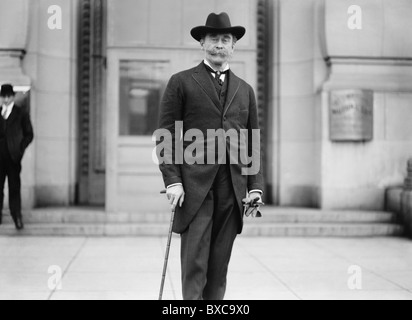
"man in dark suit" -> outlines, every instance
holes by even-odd
[[[234,51],[236,42],[242,38],[246,31],[244,27],[232,27],[228,15],[224,13],[218,15],[211,13],[207,19],[206,25],[194,28],[191,32],[192,37],[199,42],[206,58],[195,68],[175,74],[169,81],[162,100],[159,125],[160,129],[171,133],[173,141],[182,141],[185,158],[182,162],[176,161],[179,156],[175,143],[159,152],[159,146],[165,142],[158,143],[159,161],[168,150],[172,152],[172,161],[161,162],[160,167],[171,205],[176,214],[173,231],[181,235],[181,258],[183,298],[187,300],[222,300],[225,296],[228,267],[233,245],[237,234],[241,233],[243,225],[243,213],[242,200],[249,192],[249,199],[261,198],[263,191],[263,179],[260,169],[247,175],[243,171],[249,164],[236,162],[237,157],[232,155],[230,148],[239,148],[240,144],[228,140],[225,136],[223,142],[224,155],[219,154],[218,143],[214,149],[207,145],[208,155],[196,155],[195,163],[187,159],[193,152],[187,152],[192,141],[185,136],[190,132],[201,132],[206,138],[209,130],[240,133],[247,131],[247,140],[251,143],[252,130],[258,130],[258,114],[253,89],[230,70],[229,61]],[[255,151],[256,161],[256,146],[246,146],[248,153]],[[177,125],[179,122],[183,125],[180,131]],[[260,167],[260,151],[257,158]],[[203,141],[198,146],[203,146]]]
[[[2,222],[2,213],[4,198],[4,188],[6,176],[8,180],[9,190],[9,204],[11,215],[15,224],[16,229],[20,230],[24,228],[21,211],[21,182],[20,175],[22,167],[21,162],[25,151],[33,139],[33,130],[29,115],[26,111],[14,103],[15,93],[12,85],[8,84],[1,86],[0,95],[1,114],[0,119],[0,209],[0,225]]]

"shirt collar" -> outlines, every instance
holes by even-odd
[[[204,59],[204,63],[212,69],[214,70],[214,69],[207,60],[208,59]],[[224,72],[230,69],[229,63],[227,63],[226,67],[221,71]]]
[[[14,102],[13,102],[7,106],[4,104],[3,103],[2,108],[5,108],[9,110],[12,110],[14,106]]]

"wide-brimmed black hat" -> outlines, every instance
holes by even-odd
[[[15,93],[13,89],[13,86],[9,84],[5,84],[1,86],[0,95],[2,97],[15,96]]]
[[[245,35],[246,31],[245,27],[240,26],[236,26],[232,27],[231,24],[230,19],[227,13],[224,12],[220,14],[211,13],[208,17],[205,26],[199,26],[192,29],[191,32],[192,37],[198,41],[200,41],[206,34],[211,33],[231,33],[239,40]]]

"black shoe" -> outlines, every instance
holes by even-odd
[[[15,221],[15,225],[17,230],[22,230],[24,229],[24,225],[21,217],[18,217]]]

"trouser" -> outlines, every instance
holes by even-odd
[[[200,209],[188,229],[181,236],[182,287],[184,300],[223,300],[225,294],[228,268],[234,242],[238,233],[241,219],[239,209],[233,189],[230,173],[229,165],[221,165],[212,187]]]
[[[14,222],[17,218],[21,218],[21,182],[20,175],[22,167],[21,166],[21,162],[17,163],[12,160],[6,143],[3,138],[0,142],[0,215],[2,214],[4,198],[4,189],[6,176],[8,180],[9,190],[9,202],[10,212]]]

